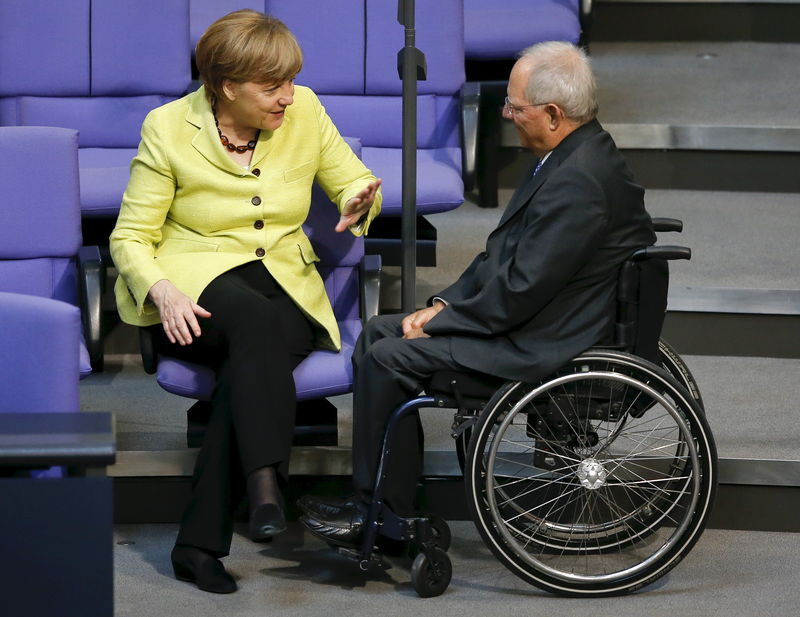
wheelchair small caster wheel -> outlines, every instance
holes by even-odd
[[[419,596],[424,598],[440,596],[449,586],[452,574],[452,564],[446,552],[440,548],[434,547],[425,552],[418,554],[414,560],[411,571],[412,585]]]
[[[445,551],[450,548],[452,537],[450,529],[445,519],[435,514],[431,514],[426,517],[430,527],[431,537],[433,545]],[[408,545],[408,556],[413,560],[422,550],[421,544],[411,541]]]

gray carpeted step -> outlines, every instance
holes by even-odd
[[[680,234],[662,234],[661,242],[692,246],[695,255],[690,262],[675,262],[672,269],[672,287],[713,288],[798,289],[793,267],[798,258],[796,238],[800,236],[797,195],[717,193],[702,191],[648,191],[646,198],[650,212],[658,216],[671,216],[684,219],[685,231]],[[800,438],[784,398],[800,374],[799,361],[762,358],[719,358],[698,356],[690,361],[709,403],[709,417],[736,418],[716,426],[721,457],[799,458],[791,446]],[[162,391],[151,376],[145,374],[136,355],[109,356],[106,371],[80,383],[83,409],[115,411],[121,462],[116,472],[136,475],[136,469],[148,469],[157,475],[169,475],[169,470],[190,470],[191,457],[185,447],[185,412],[192,402]],[[503,209],[485,210],[467,202],[461,209],[430,217],[439,230],[440,258],[437,268],[419,268],[417,282],[418,304],[451,283],[478,252],[501,216]],[[298,469],[304,473],[329,468],[331,473],[349,464],[347,451],[322,453],[312,450],[295,457]],[[429,425],[428,450],[452,453],[452,442],[449,437],[450,413],[424,412],[424,422]],[[350,397],[335,397],[340,411],[340,444],[350,445]],[[384,311],[399,294],[399,270],[390,268],[384,279]],[[501,197],[507,201],[512,191],[503,190]],[[431,465],[441,464],[435,457],[430,460]]]
[[[660,190],[647,190],[645,197],[647,208],[651,215],[680,218],[684,223],[683,233],[660,233],[660,243],[684,244],[692,248],[693,254],[690,262],[673,262],[671,283],[679,286],[778,289],[800,289],[800,278],[797,274],[797,263],[800,252],[800,195],[795,194]]]
[[[800,94],[800,43],[730,42],[648,42],[596,43],[592,45],[592,60],[599,84],[600,118],[622,148],[790,152],[800,152],[800,120],[794,104]],[[511,147],[518,145],[517,135],[510,123],[503,123],[503,145]]]
[[[793,359],[687,356],[686,360],[701,389],[721,458],[770,459],[800,460],[800,428],[795,419],[794,387],[800,375],[800,360]],[[82,409],[115,412],[118,435],[119,461],[110,471],[113,476],[166,476],[189,475],[195,454],[185,447],[185,413],[190,401],[164,392],[128,358],[123,367],[117,364],[121,357],[111,357],[108,363],[113,378],[107,381],[101,376],[93,376],[81,383]],[[346,395],[332,399],[339,410],[339,448],[295,448],[291,472],[310,475],[348,475],[350,471],[350,453],[352,418],[351,397]],[[456,472],[451,435],[452,410],[424,410],[422,416],[426,432],[426,466],[428,473],[449,475]]]
[[[800,122],[795,103],[800,95],[800,44],[755,43],[742,41],[727,43],[716,42],[666,43],[598,43],[592,47],[592,58],[600,90],[601,118],[602,122],[647,124],[654,123],[674,125],[800,127]]]

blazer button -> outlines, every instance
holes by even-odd
[[[264,256],[265,254],[265,250],[262,248],[258,248],[255,252],[256,256],[259,257],[259,258]]]
[[[254,227],[259,230],[263,228],[264,226],[264,221],[260,220],[256,220],[254,223]]]
[[[259,168],[255,168],[252,170],[252,174],[258,177],[259,175],[260,177],[260,170]]]
[[[261,198],[259,196],[255,196],[251,199],[251,203],[256,206],[259,206],[262,202]]]

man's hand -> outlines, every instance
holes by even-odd
[[[416,328],[410,330],[403,335],[404,340],[405,339],[430,338],[430,335],[424,332],[423,328]]]
[[[423,327],[439,312],[446,307],[446,303],[436,300],[432,306],[417,311],[406,316],[402,321],[403,338],[407,339],[422,338],[430,337],[423,331]]]
[[[192,301],[167,279],[162,279],[155,283],[147,293],[158,309],[164,330],[171,344],[178,343],[183,346],[193,343],[192,334],[198,338],[201,334],[201,329],[196,317],[210,318],[212,314]]]
[[[346,203],[343,209],[338,223],[335,228],[335,232],[342,232],[352,225],[357,223],[370,209],[374,201],[376,193],[382,182],[381,178],[371,183]]]

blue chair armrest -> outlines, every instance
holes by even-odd
[[[579,5],[579,16],[578,14],[581,30],[580,41],[580,45],[584,47],[588,51],[590,40],[590,34],[593,16],[593,0],[580,0]]]
[[[379,311],[380,287],[381,261],[380,255],[363,255],[359,268],[360,282],[360,302],[362,323],[365,324],[372,317],[377,315]]]
[[[78,254],[79,284],[80,307],[85,341],[89,354],[93,372],[102,372],[104,363],[101,301],[105,284],[105,267],[103,263],[97,246],[82,246]]]
[[[462,175],[465,191],[470,191],[474,189],[476,180],[476,164],[478,141],[481,89],[479,82],[468,82],[463,85],[461,90],[462,132]]]
[[[158,364],[158,355],[155,349],[155,346],[151,332],[146,328],[140,326],[139,331],[140,351],[143,364],[143,368],[146,373],[151,375],[156,373]]]

